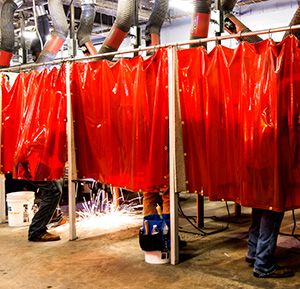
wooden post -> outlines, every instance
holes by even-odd
[[[199,228],[203,228],[204,226],[204,197],[202,195],[198,194],[197,195],[197,225]]]
[[[186,190],[186,183],[184,161],[183,143],[182,134],[180,111],[178,80],[177,50],[177,49],[177,47],[168,47],[168,64],[169,82],[168,86],[169,90],[169,151],[170,197],[170,230],[171,244],[170,261],[173,266],[179,263],[179,249],[178,226],[178,196],[180,191]]]
[[[70,62],[66,62],[66,85],[67,107],[67,133],[68,155],[68,196],[69,218],[69,240],[74,240],[77,238],[76,233],[76,193],[74,180],[77,180],[76,161],[74,135],[73,120],[72,107],[70,85],[71,85],[70,80]]]

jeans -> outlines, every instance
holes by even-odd
[[[30,182],[35,186],[38,187],[42,194],[42,201],[40,202],[39,209],[34,216],[30,225],[28,235],[28,240],[32,241],[37,240],[43,236],[46,232],[47,226],[56,210],[58,204],[59,204],[62,192],[62,189],[60,181],[53,180],[55,181],[43,181],[45,182],[34,181]]]
[[[274,257],[274,253],[276,249],[278,236],[280,227],[284,214],[284,212],[278,212],[261,209],[252,208],[252,220],[249,232],[248,247],[249,249],[247,257],[251,259],[255,259],[254,268],[254,272],[264,276],[272,274],[278,267]]]

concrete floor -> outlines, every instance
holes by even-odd
[[[6,223],[0,225],[0,288],[30,288],[34,289],[53,288],[69,289],[86,288],[128,288],[132,289],[139,288],[218,288],[300,288],[300,243],[296,238],[280,235],[276,255],[280,265],[292,267],[295,272],[295,277],[283,279],[260,279],[253,277],[253,269],[244,261],[247,253],[247,232],[249,225],[250,209],[242,208],[242,217],[238,219],[232,218],[229,228],[223,232],[206,236],[188,233],[185,231],[197,232],[184,218],[180,217],[180,229],[186,232],[180,232],[181,239],[187,240],[187,246],[180,250],[180,264],[175,266],[170,264],[158,265],[149,264],[144,261],[144,253],[140,249],[138,241],[138,230],[141,224],[136,224],[132,227],[128,225],[120,230],[112,232],[88,232],[84,229],[77,228],[78,239],[74,241],[68,241],[68,226],[56,229],[63,239],[57,242],[37,243],[27,241],[27,227],[11,227]],[[226,218],[227,210],[224,202],[210,202],[205,199],[205,231],[210,232],[226,226],[227,222],[216,220],[210,217],[215,216],[219,218]],[[196,216],[196,207],[195,196],[183,194],[181,198],[181,204],[187,216]],[[287,211],[280,232],[291,233],[293,228],[293,219],[291,213]],[[229,203],[230,212],[234,215],[234,203]],[[296,220],[300,221],[300,214],[299,209],[296,213]],[[299,234],[299,222],[294,234]]]

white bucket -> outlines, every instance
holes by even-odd
[[[165,264],[170,262],[170,255],[169,251],[145,251],[145,260],[147,263],[154,264]]]
[[[21,191],[19,192],[9,193],[6,195],[8,210],[8,222],[9,226],[23,226],[28,225],[31,223],[33,216],[33,208],[35,196],[35,193],[31,191]]]

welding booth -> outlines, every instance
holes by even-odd
[[[14,178],[28,180],[50,180],[63,178],[66,159],[69,166],[69,182],[79,179],[92,178],[101,183],[133,191],[156,192],[170,186],[171,200],[171,260],[172,265],[178,262],[177,225],[177,200],[180,190],[207,196],[212,201],[233,201],[242,206],[282,211],[300,208],[300,43],[294,36],[289,36],[277,45],[270,38],[256,44],[241,42],[235,50],[218,45],[208,54],[203,47],[184,49],[179,49],[176,44],[161,48],[146,61],[140,56],[129,59],[122,58],[116,64],[107,60],[81,61],[68,60],[49,71],[20,73],[11,88],[2,81],[1,90],[1,169],[3,181],[3,173],[12,172]],[[74,188],[72,184],[69,188],[70,239],[76,239],[75,224]],[[1,221],[5,218],[1,211]]]

